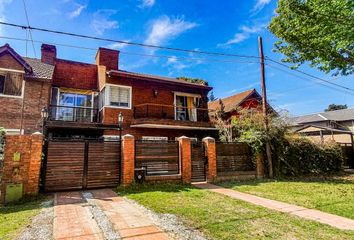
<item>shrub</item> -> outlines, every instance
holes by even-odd
[[[222,110],[215,115],[214,122],[219,131],[219,138],[224,141],[240,141],[248,143],[252,150],[254,156],[259,153],[265,154],[265,141],[271,142],[273,169],[276,176],[290,175],[295,176],[310,174],[316,174],[332,172],[341,170],[343,160],[340,146],[335,143],[327,143],[323,145],[316,144],[305,138],[298,136],[291,131],[285,120],[286,115],[278,114],[270,114],[268,120],[268,130],[265,129],[263,117],[262,113],[260,109],[244,109],[238,111],[238,115],[229,120],[224,116]],[[269,166],[266,160],[265,164]]]
[[[335,143],[327,143],[323,145],[319,145],[314,143],[309,140],[302,137],[296,137],[292,136],[283,139],[282,143],[274,145],[274,154],[276,159],[275,170],[278,176],[285,175],[291,175],[296,176],[310,174],[317,174],[333,172],[341,170],[343,159],[340,146]]]

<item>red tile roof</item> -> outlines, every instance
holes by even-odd
[[[249,97],[253,95],[253,94],[257,94],[261,100],[261,97],[255,89],[251,89],[244,92],[239,93],[222,99],[221,100],[223,102],[224,106],[224,110],[225,112],[229,112],[233,111],[242,103]],[[208,103],[208,108],[214,110],[220,109],[220,98],[216,100]]]

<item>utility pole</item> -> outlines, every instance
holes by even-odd
[[[264,126],[267,132],[268,132],[269,129],[268,124],[268,118],[267,113],[268,115],[267,100],[266,86],[265,77],[264,56],[263,52],[263,48],[262,37],[258,36],[259,51],[260,57],[261,77],[262,98],[262,107],[264,122]],[[266,152],[268,164],[268,170],[270,179],[271,178],[273,178],[273,167],[271,151],[270,141],[266,139]]]

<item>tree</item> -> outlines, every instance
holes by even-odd
[[[325,73],[334,72],[334,75],[349,75],[354,73],[354,0],[279,0],[278,7],[276,11],[277,15],[272,19],[268,29],[280,39],[275,44],[274,51],[279,52],[285,55],[284,62],[292,63],[294,68],[296,68],[305,62],[308,61],[312,67],[316,67]]]
[[[211,91],[209,96],[208,99],[210,102],[213,101],[217,100],[217,99],[214,95],[213,91]]]
[[[336,110],[347,109],[348,107],[345,103],[344,105],[338,104],[331,104],[327,107],[328,108],[323,111],[327,112]]]
[[[208,86],[208,82],[202,79],[196,78],[192,78],[181,76],[183,77],[178,77],[175,79],[181,80],[192,83],[194,83],[202,85]]]

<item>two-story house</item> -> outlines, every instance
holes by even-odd
[[[41,109],[49,104],[49,96],[54,68],[53,64],[46,63],[45,59],[35,59],[22,57],[18,54],[7,44],[0,48],[0,127],[4,127],[8,134],[29,134],[40,130],[42,125],[41,120]]]
[[[199,139],[206,136],[214,135],[216,132],[209,120],[207,105],[207,95],[211,87],[176,79],[124,71],[119,68],[119,51],[101,48],[97,51],[95,64],[90,64],[61,59],[57,58],[56,47],[43,44],[41,50],[41,60],[30,60],[44,65],[52,66],[52,75],[48,82],[47,94],[43,94],[47,100],[44,104],[39,104],[36,120],[40,121],[40,111],[44,106],[48,106],[49,116],[45,124],[49,136],[56,137],[95,137],[118,138],[119,134],[117,122],[119,113],[124,115],[123,127],[123,134],[132,134],[138,139],[173,139],[183,135]],[[9,108],[17,109],[18,113],[22,113],[17,105]],[[0,126],[8,127],[0,118]]]

